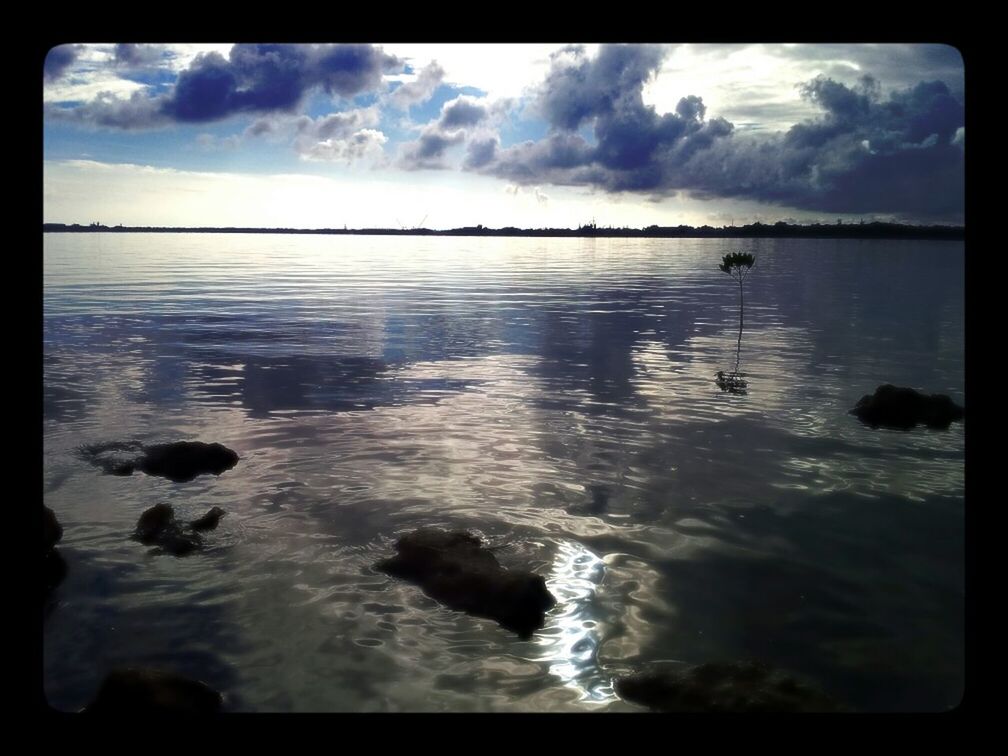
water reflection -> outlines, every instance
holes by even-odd
[[[579,691],[579,701],[601,704],[607,703],[615,698],[611,681],[601,668],[597,657],[602,629],[594,607],[596,595],[605,573],[604,563],[600,557],[576,542],[566,541],[558,544],[557,551],[547,582],[548,588],[557,600],[557,606],[548,614],[546,626],[535,634],[536,644],[542,647],[542,653],[534,660],[549,663],[549,672],[559,678],[565,685]]]
[[[608,678],[636,666],[671,658],[696,663],[752,651],[826,679],[837,676],[856,704],[882,709],[901,701],[944,702],[961,666],[961,532],[964,480],[962,424],[944,433],[898,433],[868,430],[845,414],[861,395],[888,381],[962,396],[962,245],[874,245],[762,240],[757,247],[762,273],[746,284],[747,397],[719,391],[710,378],[739,355],[731,324],[739,304],[715,264],[725,250],[720,240],[514,240],[153,236],[119,235],[106,240],[100,265],[89,247],[99,235],[48,235],[45,241],[44,366],[46,502],[64,521],[66,553],[101,560],[126,543],[140,513],[160,501],[195,515],[221,505],[226,546],[192,560],[153,560],[145,569],[188,571],[153,583],[129,576],[114,585],[74,582],[74,565],[59,592],[76,613],[53,612],[45,648],[47,680],[73,679],[86,651],[106,647],[104,616],[129,614],[137,595],[169,603],[203,602],[217,580],[226,578],[232,593],[211,600],[222,655],[253,710],[617,709]],[[503,562],[545,574],[560,601],[538,641],[519,642],[495,625],[441,609],[415,591],[367,572],[391,546],[385,539],[424,525],[478,529],[498,548]],[[147,443],[186,438],[221,442],[242,456],[232,473],[179,486],[157,478],[102,476],[74,455],[80,444],[135,439]],[[153,653],[190,653],[193,629],[174,621],[143,637]]]

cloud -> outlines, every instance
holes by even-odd
[[[477,170],[489,164],[494,160],[499,144],[499,140],[494,134],[485,138],[472,139],[468,145],[463,167],[469,170]]]
[[[639,100],[643,86],[660,68],[666,49],[656,45],[602,45],[594,59],[588,57],[583,46],[567,46],[551,56],[552,66],[540,91],[537,104],[540,111],[556,129],[576,130],[585,120],[612,112],[628,101]]]
[[[45,58],[43,74],[44,80],[54,80],[61,77],[78,56],[81,47],[77,45],[59,45],[49,50]]]
[[[53,118],[95,126],[124,129],[134,129],[151,128],[168,124],[171,120],[162,111],[160,99],[149,97],[143,90],[137,90],[128,98],[117,96],[109,92],[101,92],[92,100],[84,105],[76,107],[63,107],[54,103],[46,103],[45,110],[46,115]]]
[[[380,114],[376,106],[335,113],[313,119],[307,116],[302,116],[294,120],[297,135],[294,141],[295,150],[304,158],[314,160],[342,160],[350,162],[367,157],[377,157],[383,155],[383,146],[388,140],[382,132],[373,128],[380,122]]]
[[[418,140],[404,144],[401,149],[399,166],[407,170],[434,169],[443,169],[448,167],[441,161],[445,153],[450,147],[463,143],[466,135],[464,130],[453,132],[444,132],[436,122],[424,128]]]
[[[330,138],[313,144],[305,150],[298,150],[303,158],[311,160],[332,161],[345,161],[349,163],[369,157],[377,158],[383,154],[383,146],[387,141],[387,137],[380,131],[372,129],[362,129],[344,138]]]
[[[468,96],[459,96],[443,105],[438,119],[429,123],[424,127],[418,140],[404,144],[401,148],[399,166],[408,170],[431,169],[444,169],[449,167],[441,161],[448,148],[464,143],[467,139],[472,138],[465,160],[466,167],[477,169],[489,162],[496,149],[497,136],[484,134],[485,130],[477,127],[491,117],[500,117],[506,109],[502,103],[490,104]]]
[[[442,129],[448,129],[473,126],[479,123],[487,117],[488,111],[486,107],[473,98],[464,96],[460,96],[444,104],[442,108],[439,124]]]
[[[50,115],[104,126],[132,129],[158,126],[167,122],[202,123],[220,120],[239,113],[293,112],[312,88],[345,98],[383,87],[383,73],[402,65],[400,60],[371,45],[343,44],[326,45],[290,44],[235,44],[226,58],[218,52],[200,52],[180,74],[170,92],[155,96],[138,94],[129,100],[105,99],[99,103],[89,102],[79,106],[49,109]],[[122,50],[123,59],[134,59],[142,53],[134,47],[127,47]],[[137,97],[147,97],[147,103],[139,102]],[[147,113],[146,121],[138,116]]]
[[[487,136],[471,143],[463,167],[519,183],[588,186],[612,192],[645,192],[661,197],[685,190],[699,197],[730,197],[782,204],[801,209],[834,212],[883,212],[961,217],[964,202],[963,151],[956,137],[964,123],[964,107],[942,81],[921,82],[882,97],[880,83],[868,75],[851,87],[822,75],[802,84],[798,92],[821,116],[797,123],[786,132],[739,134],[725,118],[706,118],[706,108],[700,96],[681,97],[673,113],[660,114],[642,100],[643,85],[661,64],[663,48],[603,45],[592,60],[578,47],[565,48],[554,55],[551,69],[537,93],[536,108],[548,118],[551,128],[544,138],[503,148]]]
[[[166,48],[160,45],[123,43],[114,45],[113,54],[113,65],[132,68],[152,67],[170,57]]]
[[[393,91],[387,100],[395,107],[405,110],[414,105],[423,103],[430,99],[434,92],[444,79],[445,71],[436,61],[431,61],[420,73],[415,80],[403,84]]]
[[[242,136],[249,137],[258,137],[277,133],[279,130],[279,125],[274,119],[267,117],[257,119],[245,129]]]

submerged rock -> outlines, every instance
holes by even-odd
[[[227,513],[220,507],[214,506],[202,517],[190,523],[190,527],[194,530],[198,531],[211,530],[216,528],[219,522],[220,518]]]
[[[399,539],[396,545],[397,555],[376,565],[379,570],[419,585],[424,593],[451,608],[494,620],[524,638],[530,638],[533,631],[544,626],[544,613],[556,603],[542,577],[532,572],[504,569],[490,551],[482,546],[480,539],[464,531],[445,531],[434,528],[422,528]]]
[[[961,420],[964,416],[964,409],[956,404],[946,395],[937,394],[929,395],[922,394],[913,389],[886,384],[878,387],[873,395],[864,395],[850,412],[872,427],[882,426],[900,429],[910,429],[919,424],[938,429],[947,429],[952,421]]]
[[[114,475],[127,476],[138,470],[150,475],[165,477],[175,482],[187,482],[202,474],[219,475],[235,466],[239,459],[237,453],[218,443],[209,443],[184,441],[146,446],[135,441],[127,442],[113,442],[82,447],[81,455],[93,464],[102,468],[105,473]]]
[[[614,687],[617,694],[625,700],[662,712],[824,712],[845,711],[845,707],[824,693],[811,687],[780,671],[758,662],[733,662],[729,663],[708,663],[678,671],[648,671],[615,679]]]
[[[172,673],[149,669],[128,668],[113,670],[103,681],[94,700],[83,709],[84,713],[215,713],[220,711],[223,701],[222,694],[204,683]]]
[[[143,544],[159,546],[164,550],[177,556],[181,556],[190,553],[202,544],[202,540],[197,533],[185,533],[175,520],[173,508],[166,504],[158,504],[144,512],[141,516],[136,527],[135,536]]]

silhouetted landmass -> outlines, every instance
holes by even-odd
[[[397,229],[384,228],[338,229],[326,228],[314,229],[226,227],[170,227],[106,226],[95,222],[86,226],[78,224],[43,223],[43,232],[212,233],[316,234],[343,235],[552,237],[647,238],[761,238],[807,238],[942,239],[963,240],[965,233],[964,226],[930,225],[912,225],[882,222],[875,222],[797,225],[781,221],[773,224],[754,223],[740,226],[714,227],[707,225],[696,227],[684,225],[672,226],[652,225],[641,229],[625,227],[599,227],[594,224],[586,224],[575,229],[559,228],[524,229],[511,226],[495,229],[480,225],[444,230],[434,230],[425,228]]]

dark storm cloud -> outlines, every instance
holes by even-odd
[[[45,58],[43,75],[45,80],[55,80],[62,76],[70,65],[74,62],[78,54],[79,46],[75,45],[59,45],[49,50]]]
[[[159,125],[167,121],[196,123],[216,121],[238,113],[253,112],[290,112],[300,104],[309,90],[318,88],[329,94],[348,98],[381,87],[383,73],[401,66],[400,60],[371,45],[239,44],[233,46],[227,59],[215,52],[199,54],[185,71],[181,72],[172,90],[164,95],[147,98],[152,107],[142,108],[150,117],[145,121],[137,118],[140,109],[135,99],[90,103],[74,108],[50,108],[51,114],[85,122],[128,129]],[[127,47],[122,54],[127,57],[138,55],[136,50]],[[116,102],[122,107],[121,118],[115,113]]]
[[[554,56],[552,68],[540,90],[537,105],[553,126],[546,138],[502,149],[486,140],[471,145],[464,167],[525,184],[551,183],[665,195],[684,190],[701,197],[736,197],[829,212],[878,212],[957,217],[963,212],[964,106],[942,81],[920,82],[882,97],[880,83],[866,75],[853,87],[822,76],[800,85],[800,94],[823,112],[821,117],[799,123],[786,132],[767,135],[735,133],[733,125],[722,118],[707,119],[702,98],[691,95],[680,100],[674,113],[659,114],[642,100],[643,85],[661,63],[661,49],[603,46],[593,61],[579,48],[568,48]],[[591,128],[593,142],[583,136],[586,127]]]
[[[840,44],[784,46],[769,46],[772,53],[787,59],[817,63],[824,76],[835,79],[844,79],[852,72],[851,63],[856,63],[860,70],[870,71],[887,86],[896,90],[910,88],[921,80],[921,71],[927,71],[928,78],[940,80],[946,83],[955,97],[962,100],[964,93],[964,60],[957,48],[942,44],[889,44]]]
[[[328,93],[348,97],[380,87],[383,73],[399,64],[397,59],[370,45],[275,45],[241,44],[233,47],[227,60],[215,53],[201,55],[180,75],[174,91],[163,107],[176,119],[183,121],[205,121],[216,120],[236,112],[253,111],[291,111],[300,103],[308,89],[319,86]]]
[[[806,209],[833,212],[887,212],[934,217],[961,215],[964,204],[964,154],[956,139],[964,122],[964,108],[941,82],[921,82],[911,89],[893,92],[887,100],[879,99],[877,83],[867,78],[854,89],[821,77],[802,86],[802,93],[826,111],[822,118],[797,124],[787,132],[773,137],[729,140],[691,157],[676,174],[679,185],[716,196],[734,196],[783,203]]]
[[[664,47],[653,45],[626,46],[618,45],[603,45],[594,59],[589,59],[582,46],[567,46],[551,56],[552,66],[542,87],[537,105],[539,110],[555,128],[575,130],[587,119],[612,112],[627,100],[639,99],[643,84],[657,72],[667,51]]]

